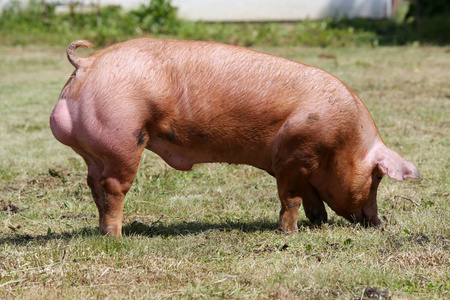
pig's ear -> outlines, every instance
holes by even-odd
[[[382,173],[394,179],[401,181],[407,178],[420,178],[419,172],[413,163],[407,161],[396,152],[388,148],[384,144],[375,150],[375,162]]]

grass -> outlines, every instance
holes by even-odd
[[[370,295],[384,299],[440,299],[448,297],[450,289],[450,203],[450,139],[450,87],[450,49],[443,47],[390,47],[335,49],[260,46],[258,49],[321,67],[335,74],[359,94],[370,110],[386,143],[418,166],[423,179],[415,181],[396,182],[385,178],[380,185],[378,201],[383,227],[379,229],[365,228],[351,224],[329,211],[330,222],[322,227],[311,226],[301,210],[298,234],[288,235],[275,233],[279,206],[274,178],[252,167],[217,164],[199,165],[190,172],[176,172],[151,152],[145,152],[137,179],[126,199],[123,240],[115,240],[99,235],[96,209],[85,182],[86,168],[81,158],[53,138],[48,123],[48,117],[72,68],[65,57],[65,49],[60,47],[31,46],[25,47],[0,46],[0,298],[16,299],[95,298],[121,299],[125,298],[346,299],[368,299]]]

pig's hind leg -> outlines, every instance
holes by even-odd
[[[122,155],[112,152],[98,154],[86,153],[80,153],[83,157],[88,167],[87,183],[90,188],[99,213],[99,229],[102,234],[117,237],[121,237],[124,199],[132,184],[136,176],[143,149],[143,147],[134,147],[134,149],[128,149],[128,151],[121,151]]]

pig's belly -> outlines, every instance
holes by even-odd
[[[191,170],[192,166],[197,163],[214,162],[213,158],[206,153],[197,149],[190,149],[190,147],[185,147],[173,144],[169,142],[162,140],[158,138],[153,138],[148,141],[146,148],[151,151],[155,153],[159,156],[168,164],[172,167],[178,170]]]
[[[259,149],[260,153],[253,151],[247,152],[237,145],[224,147],[219,150],[217,147],[211,147],[207,142],[200,144],[178,145],[156,137],[149,139],[146,148],[159,156],[168,164],[172,167],[178,170],[190,170],[194,164],[203,163],[210,163],[219,162],[235,164],[247,164],[270,172],[270,169],[265,159],[259,155],[263,153],[263,149]]]

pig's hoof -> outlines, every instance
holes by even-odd
[[[298,227],[296,226],[279,226],[277,230],[277,232],[282,233],[290,234],[297,233],[298,231]]]
[[[316,216],[312,217],[308,217],[309,221],[314,225],[322,225],[328,223],[328,221],[327,216],[323,217],[324,216]]]
[[[328,217],[326,211],[321,211],[317,209],[305,209],[305,213],[310,222],[314,225],[320,225],[328,222]]]
[[[121,226],[113,225],[108,225],[100,228],[100,233],[103,235],[116,238],[122,238]]]

